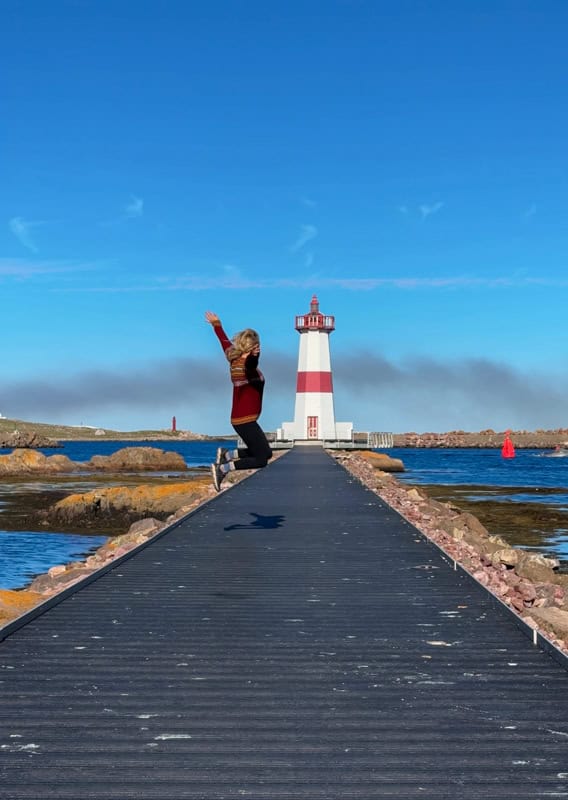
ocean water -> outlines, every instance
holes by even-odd
[[[392,457],[402,459],[406,472],[396,476],[402,480],[412,483],[431,484],[491,486],[506,487],[559,488],[566,488],[568,498],[568,458],[547,457],[551,451],[535,450],[517,450],[515,458],[503,459],[498,449],[448,449],[394,448],[387,451]]]
[[[52,566],[82,559],[106,542],[107,536],[76,535],[67,533],[52,533],[29,531],[8,531],[0,530],[0,589],[17,589],[29,584],[34,577],[45,572]]]
[[[485,500],[507,504],[513,513],[515,503],[536,503],[553,507],[555,511],[566,515],[566,522],[552,530],[535,531],[540,541],[535,549],[559,560],[563,571],[568,570],[568,457],[549,457],[550,450],[517,450],[514,459],[503,459],[499,449],[392,449],[387,452],[394,457],[401,458],[405,466],[405,472],[397,476],[401,481],[414,484],[483,487],[499,487],[499,494],[476,492],[467,498],[477,502]],[[532,492],[522,491],[533,488]]]
[[[511,488],[511,492],[489,498],[505,502],[538,502],[552,505],[567,512],[567,528],[554,530],[543,543],[543,549],[564,561],[568,561],[568,458],[546,458],[545,451],[529,450],[518,450],[515,459],[503,459],[498,449],[393,449],[385,452],[404,461],[406,471],[396,476],[401,481],[418,484],[489,486]],[[0,530],[0,588],[19,588],[25,585],[36,575],[45,572],[53,565],[83,558],[103,543],[107,537],[36,531],[11,532]],[[94,455],[108,455],[126,446],[152,446],[182,454],[188,467],[204,467],[213,461],[218,445],[233,446],[237,443],[211,441],[195,442],[111,442],[107,441],[81,442],[65,442],[62,448],[42,450],[47,455],[64,454],[74,461],[87,461]],[[539,488],[538,495],[522,493],[525,488]],[[45,488],[45,484],[38,481],[36,486]],[[0,528],[2,500],[0,491]],[[33,479],[26,483],[32,488]]]
[[[54,449],[44,449],[40,451],[49,456],[57,454],[64,455],[76,462],[88,461],[93,455],[100,455],[107,456],[125,447],[154,447],[167,451],[171,451],[181,454],[189,467],[207,466],[215,459],[216,451],[219,446],[230,447],[236,447],[236,439],[232,441],[183,441],[137,442],[105,441],[85,441],[63,442],[63,447]]]

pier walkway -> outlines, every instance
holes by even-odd
[[[551,798],[568,797],[568,672],[532,642],[469,576],[455,570],[419,532],[360,484],[320,448],[299,447],[215,499],[126,560],[11,634],[0,645],[0,797],[4,800],[242,800],[321,800]]]

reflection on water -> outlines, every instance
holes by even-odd
[[[96,536],[26,531],[0,531],[0,588],[15,589],[25,586],[37,575],[46,572],[51,566],[76,560],[81,560],[107,540],[106,536]]]
[[[464,494],[470,501],[493,501],[498,498],[499,502],[533,503],[556,506],[558,511],[568,511],[568,494],[564,494],[542,493],[536,494],[524,492],[518,492],[514,493],[498,494],[490,493],[479,493]]]
[[[549,535],[543,534],[542,544],[536,547],[530,547],[528,546],[524,549],[529,549],[536,550],[541,552],[546,551],[563,562],[568,561],[568,529],[561,528],[556,530],[555,535]]]

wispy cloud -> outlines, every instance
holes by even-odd
[[[423,204],[419,206],[419,210],[422,216],[423,221],[428,218],[428,217],[437,213],[443,208],[444,204],[443,202],[437,202],[432,205]]]
[[[425,204],[419,205],[418,207],[405,204],[398,205],[396,209],[398,213],[404,216],[413,217],[418,213],[423,221],[427,219],[428,217],[438,213],[444,206],[444,202],[440,201],[431,205]]]
[[[290,248],[291,252],[295,253],[302,249],[307,243],[315,238],[318,234],[317,228],[313,225],[302,225],[300,233],[294,244]]]
[[[472,290],[476,289],[495,290],[510,288],[530,288],[534,286],[553,288],[568,288],[568,279],[540,277],[536,278],[520,275],[489,277],[463,276],[441,277],[327,277],[317,273],[300,277],[276,277],[268,279],[248,278],[237,267],[227,266],[220,272],[212,275],[189,274],[173,278],[161,277],[152,282],[135,285],[89,287],[60,289],[56,291],[119,293],[187,291],[194,292],[216,290],[244,290],[307,289],[316,290],[326,287],[337,287],[354,292],[387,289],[406,291],[434,290]]]
[[[37,261],[22,259],[14,259],[0,258],[0,277],[10,277],[20,279],[27,279],[35,276],[66,273],[82,272],[97,269],[105,265],[94,263],[77,263],[43,260],[45,261]]]
[[[123,224],[130,220],[138,219],[144,215],[144,199],[135,195],[131,195],[129,200],[122,208],[119,216],[117,216],[111,219],[101,221],[99,224],[104,227],[111,227]]]
[[[8,224],[11,231],[18,240],[22,246],[34,253],[38,253],[39,251],[33,239],[32,232],[33,228],[45,223],[42,222],[36,222],[28,221],[19,216],[10,219]]]
[[[421,289],[470,288],[485,288],[508,287],[525,285],[528,279],[523,279],[504,277],[497,277],[493,278],[464,276],[416,278],[418,277],[410,277],[358,278],[352,277],[329,279],[331,284],[354,291],[363,291],[381,288],[392,288],[408,290]]]
[[[136,195],[131,195],[130,201],[126,204],[124,211],[127,219],[131,219],[138,218],[142,216],[144,212],[144,200]]]
[[[523,215],[523,219],[528,219],[535,215],[537,210],[537,208],[536,204],[532,204],[529,208],[524,211]]]
[[[317,207],[317,203],[315,201],[308,197],[305,196],[301,198],[301,200],[302,204],[306,207],[311,209],[315,209]]]

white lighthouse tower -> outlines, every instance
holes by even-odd
[[[278,432],[277,438],[289,441],[317,440],[322,441],[352,440],[353,423],[340,423],[335,420],[329,340],[329,335],[335,328],[335,318],[320,313],[318,298],[314,295],[311,301],[309,314],[296,316],[295,327],[300,334],[299,352],[294,422],[286,422]]]

